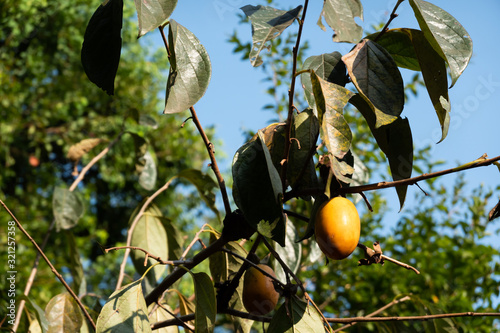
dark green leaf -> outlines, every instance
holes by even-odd
[[[201,197],[206,204],[216,215],[220,219],[219,211],[217,209],[215,205],[215,201],[216,197],[214,190],[218,188],[217,182],[208,175],[204,173],[199,170],[193,169],[187,169],[180,172],[177,176],[185,179],[194,185],[197,189]]]
[[[333,41],[336,42],[343,42],[356,43],[361,39],[363,30],[355,21],[355,17],[359,17],[363,20],[363,10],[361,2],[358,0],[325,0],[322,12],[317,23],[324,30],[326,30],[321,20],[323,16],[327,24],[334,30]]]
[[[90,81],[94,83],[110,95],[114,95],[114,82],[117,71],[120,58],[122,40],[121,35],[123,12],[123,0],[108,0],[99,6],[89,21],[84,37],[81,53],[81,59],[84,70]]]
[[[156,164],[152,155],[148,150],[143,157],[145,162],[144,166],[139,176],[139,184],[145,189],[149,191],[154,189],[156,184],[157,175],[157,171]]]
[[[48,303],[45,310],[45,316],[49,324],[47,333],[66,332],[79,332],[82,325],[83,317],[80,311],[78,304],[72,296],[68,292],[54,296]]]
[[[500,217],[500,200],[495,206],[489,213],[488,220],[491,221],[496,218]]]
[[[316,151],[316,145],[319,133],[319,122],[312,109],[307,109],[294,116],[292,131],[292,138],[294,138],[291,143],[287,173],[287,179],[291,187],[295,189],[302,187],[307,188],[312,188],[316,186],[317,182],[317,178],[313,157]]]
[[[146,210],[139,220],[132,233],[131,246],[141,248],[156,256],[157,256],[164,260],[169,260],[167,237],[166,231],[161,221],[162,213],[153,203]],[[131,250],[131,258],[137,272],[141,275],[145,273],[149,266],[157,262],[149,257],[145,266],[144,266],[146,254],[139,250]],[[156,265],[148,274],[148,280],[154,283],[162,276],[166,269],[165,265]],[[135,218],[136,214],[132,214],[131,221]]]
[[[195,324],[196,332],[213,332],[215,326],[216,312],[216,297],[213,283],[209,276],[203,272],[198,273],[191,273],[194,281],[195,297],[196,310],[195,313]]]
[[[383,47],[372,41],[364,39],[348,54],[341,58],[345,63],[352,81],[363,98],[374,107],[376,114],[376,127],[388,124],[397,119],[403,110],[404,102],[404,91],[403,80],[395,62],[390,55]]]
[[[408,120],[399,117],[391,123],[380,127],[376,127],[375,112],[371,106],[359,95],[356,95],[351,98],[350,102],[360,111],[367,122],[380,148],[385,154],[388,160],[393,180],[397,180],[406,179],[411,177],[413,162],[413,147],[411,131]],[[408,185],[398,185],[396,188],[400,203],[400,208],[402,208],[405,200]]]
[[[341,60],[342,55],[338,52],[333,52],[316,56],[312,56],[306,59],[301,70],[305,70],[309,69],[314,70],[317,76],[324,80],[341,86],[345,86],[347,80],[347,76],[345,64]],[[311,108],[314,108],[315,103],[310,76],[309,74],[301,74],[301,82],[304,89],[305,96],[308,103]]]
[[[416,71],[420,71],[420,67],[416,52],[409,35],[403,31],[406,29],[391,29],[382,34],[380,38],[375,42],[384,48],[391,56],[399,67],[405,68]],[[367,39],[374,40],[381,32],[377,32],[364,37]]]
[[[297,19],[303,7],[299,6],[289,11],[285,11],[266,6],[257,6],[247,5],[241,8],[241,9],[252,22],[252,34],[253,44],[249,56],[252,66],[256,67],[262,64],[262,60],[259,55],[262,50],[266,47],[267,42],[277,37],[289,26]]]
[[[439,143],[446,137],[450,122],[450,107],[448,93],[448,86],[445,62],[432,47],[421,31],[412,29],[403,29],[404,32],[411,38],[419,63],[428,93],[435,109],[442,129],[442,136]]]
[[[324,332],[325,330],[321,316],[315,308],[315,307],[292,296],[288,302],[283,303],[274,315],[269,325],[267,332],[270,333],[285,333],[290,332],[297,333]]]
[[[129,133],[132,137],[134,141],[135,155],[136,160],[135,163],[135,167],[137,174],[141,174],[146,164],[146,161],[144,157],[147,152],[148,144],[146,140],[140,135],[136,133],[130,132]]]
[[[285,123],[273,123],[264,128],[259,131],[270,153],[272,162],[277,171],[281,170],[281,162],[283,158],[285,143]],[[258,133],[253,136],[251,140],[255,140],[259,137]]]
[[[54,218],[56,223],[56,228],[59,232],[62,229],[70,229],[77,225],[79,219],[83,216],[84,212],[84,206],[82,201],[79,195],[75,192],[69,191],[68,189],[60,187],[56,187],[53,194],[53,202],[52,200]]]
[[[233,175],[233,196],[236,204],[240,208],[249,224],[256,229],[259,224],[262,232],[266,232],[265,236],[274,239],[284,246],[285,228],[282,207],[282,192],[281,183],[278,172],[272,163],[268,148],[262,138],[262,133],[257,139],[249,142],[241,147],[236,153],[233,159],[232,173]]]
[[[208,54],[203,46],[194,34],[174,20],[170,20],[170,26],[168,38],[169,42],[169,52],[170,70],[167,84],[165,108],[163,113],[168,114],[181,112],[193,106],[204,94],[210,81],[211,75],[211,64]]]
[[[125,333],[148,332],[152,332],[148,316],[147,308],[143,293],[141,284],[142,280],[140,279],[131,283],[112,293],[98,317],[96,324],[96,333]]]
[[[135,0],[135,4],[137,12],[138,17],[139,29],[138,38],[155,29],[164,23],[170,16],[174,10],[177,4],[177,0]]]
[[[451,79],[451,88],[458,78],[466,68],[472,56],[472,41],[470,36],[460,23],[450,14],[434,4],[421,0],[409,0],[418,23],[426,38],[435,50],[449,64]]]
[[[165,228],[167,236],[168,248],[169,260],[179,260],[183,252],[182,246],[184,242],[183,234],[180,231],[175,225],[176,224],[165,217],[162,217],[161,219]]]
[[[325,81],[312,72],[311,75],[311,81],[317,109],[319,122],[322,131],[321,136],[329,152],[336,157],[341,158],[349,151],[352,139],[352,135],[349,126],[343,116],[343,109],[350,99],[354,94],[344,87]]]
[[[328,200],[328,198],[324,195],[319,195],[315,200],[313,206],[311,210],[311,216],[310,214],[308,225],[304,234],[298,241],[299,243],[303,240],[307,239],[314,235],[315,225],[315,220],[316,214],[319,208],[322,204]],[[319,248],[317,245],[316,246]]]

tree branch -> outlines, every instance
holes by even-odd
[[[59,279],[66,289],[75,300],[81,309],[88,321],[95,331],[96,327],[92,318],[81,301],[75,293],[67,283],[62,276],[52,264],[43,251],[36,242],[23,227],[21,224],[9,209],[4,202],[0,198],[0,203],[8,213],[14,220],[18,228],[31,242],[49,266],[56,277]],[[19,317],[20,315],[19,311],[18,313]]]
[[[291,143],[292,121],[293,120],[294,108],[293,102],[294,98],[295,86],[296,78],[297,60],[302,33],[303,25],[306,15],[309,1],[305,0],[304,4],[304,8],[301,20],[299,22],[299,26],[296,43],[292,51],[292,73],[290,88],[288,93],[289,101],[288,110],[288,114],[285,127],[285,142],[283,162],[281,168],[281,178],[282,182],[283,192],[285,192],[287,186],[286,181],[286,173]]]
[[[127,260],[130,253],[130,248],[132,236],[134,230],[140,219],[143,215],[145,211],[150,204],[159,194],[168,189],[171,183],[176,177],[173,177],[145,201],[145,202],[131,224],[130,228],[128,230],[127,241],[126,246],[127,248],[124,255],[122,262],[120,266],[120,272],[118,277],[117,284],[115,290],[117,290],[121,288],[123,281]]]
[[[147,262],[147,258],[151,258],[164,265],[183,265],[189,262],[190,261],[182,260],[165,260],[161,259],[161,257],[155,255],[142,248],[133,246],[119,246],[117,247],[113,247],[107,248],[103,251],[106,253],[117,250],[122,249],[136,250],[144,252],[146,254],[145,265]]]
[[[390,15],[388,22],[385,25],[381,31],[376,37],[374,40],[375,42],[379,40],[379,39],[384,33],[388,31],[388,27],[393,20],[399,15],[395,13],[397,12],[396,11],[399,6],[404,0],[398,0],[393,10]]]

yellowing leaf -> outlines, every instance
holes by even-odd
[[[83,156],[84,155],[103,141],[102,139],[98,138],[92,138],[88,139],[85,139],[76,144],[72,145],[69,150],[67,154],[67,158],[75,162],[80,160]]]

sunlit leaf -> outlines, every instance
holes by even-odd
[[[141,284],[142,280],[140,279],[131,283],[112,293],[98,317],[96,324],[96,333],[125,333],[148,332],[152,332],[148,316],[147,308],[143,293]]]
[[[343,110],[353,93],[344,87],[325,81],[312,72],[311,77],[313,92],[316,101],[316,105],[321,132],[321,136],[329,152],[336,157],[341,158],[349,151],[352,139],[352,134],[348,124],[343,116]]]
[[[410,4],[417,19],[418,23],[426,38],[438,54],[447,62],[450,69],[451,81],[451,87],[455,84],[458,78],[466,68],[472,56],[472,39],[462,25],[450,14],[434,4],[421,0],[410,0]]]
[[[186,110],[198,102],[200,98],[204,95],[210,81],[211,75],[211,63],[207,51],[195,35],[190,31],[178,23],[174,20],[170,20],[168,37],[170,70],[166,90],[166,100],[164,114],[177,113]]]
[[[49,324],[45,315],[45,311],[31,298],[23,294],[17,297],[18,300],[23,300],[25,301],[27,306],[32,308],[33,311],[42,333],[43,333],[47,332],[49,325]]]
[[[378,44],[370,40],[364,39],[349,53],[341,58],[346,66],[352,81],[363,98],[374,107],[376,114],[376,127],[388,124],[396,120],[403,110],[404,102],[404,91],[403,80],[396,64],[388,52]]]
[[[289,26],[297,19],[303,7],[299,6],[289,11],[285,11],[266,6],[257,6],[247,5],[241,8],[241,9],[250,20],[252,23],[252,34],[253,44],[249,56],[251,63],[254,67],[258,66],[262,64],[262,60],[259,55],[262,50],[267,47],[265,43],[277,37]]]
[[[152,155],[148,150],[143,157],[145,162],[144,166],[139,176],[139,184],[145,189],[150,191],[154,189],[156,184],[157,175],[157,171],[156,164]]]
[[[177,4],[177,0],[135,0],[135,4],[137,12],[138,17],[139,29],[138,38],[155,29],[164,23],[170,16],[174,10]]]
[[[318,24],[323,30],[326,30],[321,20],[323,16],[327,24],[334,30],[333,41],[336,42],[343,42],[356,43],[361,39],[363,30],[355,21],[355,17],[359,17],[363,20],[363,10],[361,2],[358,0],[325,0]]]
[[[169,260],[167,237],[165,229],[161,221],[162,212],[152,203],[146,210],[137,223],[132,233],[131,246],[143,249],[154,255],[159,257],[164,260]],[[150,258],[145,262],[146,254],[139,250],[131,250],[131,258],[137,272],[141,275],[145,273],[149,266],[150,266],[158,261]],[[166,270],[166,266],[162,265],[156,265],[147,275],[149,281],[154,282],[158,280]],[[132,214],[131,220],[135,219],[136,214]]]
[[[161,306],[156,308],[156,310],[149,317],[151,324],[157,323],[172,319],[175,317],[172,315],[173,311],[167,303],[162,303]],[[174,326],[169,326],[160,328],[155,330],[155,333],[178,333],[179,331],[178,326],[172,325]],[[156,303],[150,305],[149,310],[156,307]]]
[[[47,332],[49,333],[62,332],[79,332],[82,325],[83,317],[77,302],[75,300],[69,293],[64,293],[54,296],[48,303],[45,310],[45,316],[49,324]]]
[[[410,178],[411,176],[413,164],[413,144],[411,131],[408,120],[399,117],[391,123],[380,127],[376,127],[375,112],[371,106],[359,95],[356,95],[351,98],[350,102],[358,109],[366,120],[380,148],[385,154],[388,160],[393,180],[398,180]],[[400,208],[402,208],[405,200],[408,185],[398,185],[396,188],[400,203]]]
[[[287,223],[285,243],[285,247],[277,246],[274,248],[280,257],[284,262],[292,271],[292,272],[297,273],[298,269],[300,268],[302,251],[302,243],[296,241],[297,236],[297,232],[295,227],[291,221],[287,219]],[[285,273],[281,265],[276,261],[275,270],[276,275],[279,281],[286,281]]]
[[[61,187],[55,187],[53,195],[52,208],[57,230],[66,229],[70,229],[77,225],[79,219],[83,216],[84,212],[84,206],[82,201],[80,197],[77,193]]]
[[[269,151],[273,165],[279,173],[281,169],[281,162],[284,158],[283,154],[285,145],[285,130],[286,128],[285,123],[272,123],[259,131]],[[258,133],[253,136],[251,140],[255,140],[259,137]]]
[[[84,37],[81,53],[81,59],[84,70],[87,75],[89,80],[105,91],[109,95],[114,95],[114,82],[117,71],[120,58],[122,40],[121,33],[123,14],[123,0],[108,0],[97,8],[90,20],[87,26]]]
[[[190,273],[194,280],[195,298],[196,309],[195,314],[195,327],[197,332],[213,332],[215,326],[215,322],[217,311],[215,289],[212,281],[206,273],[201,272],[199,273]]]
[[[306,59],[301,70],[305,70],[309,69],[314,71],[318,77],[324,80],[344,87],[347,81],[347,76],[345,64],[341,60],[342,55],[338,52],[331,53],[328,53],[317,56],[312,56]],[[308,103],[311,108],[315,108],[315,103],[310,76],[311,75],[305,73],[301,75],[301,82],[304,89],[305,96]]]
[[[315,307],[310,304],[293,297],[287,302],[283,303],[274,315],[269,325],[267,332],[270,333],[289,333],[287,332],[293,333],[324,332],[325,330],[321,316],[315,308]]]

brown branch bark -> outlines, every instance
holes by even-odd
[[[388,27],[393,20],[399,15],[395,13],[397,12],[396,11],[399,6],[405,0],[398,0],[389,17],[389,19],[381,31],[376,37],[374,40],[376,42],[384,33],[388,31]]]

